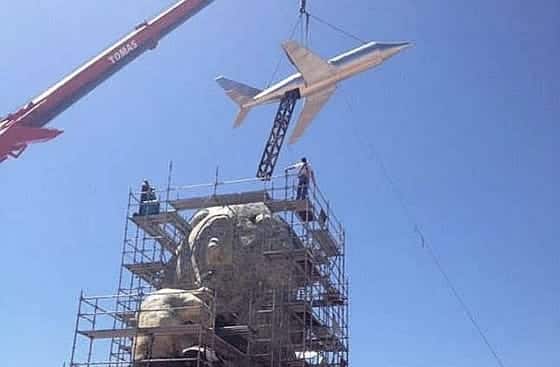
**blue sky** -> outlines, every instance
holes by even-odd
[[[416,367],[446,366],[461,367],[496,365],[418,240],[374,158],[383,161],[417,221],[507,367],[560,365],[560,251],[558,149],[560,104],[559,72],[560,4],[555,0],[470,2],[392,0],[343,2],[310,0],[310,11],[366,39],[389,41],[412,40],[416,45],[378,68],[345,83],[299,144],[284,149],[279,165],[283,166],[305,154],[315,167],[319,183],[347,228],[352,297],[351,322],[353,366]],[[220,74],[263,88],[281,55],[279,44],[288,34],[297,16],[298,1],[220,0],[163,40],[155,51],[147,53],[51,123],[66,132],[51,143],[32,147],[21,159],[0,165],[2,200],[0,216],[4,262],[0,274],[0,323],[4,326],[0,344],[5,365],[59,365],[69,359],[78,295],[82,287],[90,294],[110,294],[116,287],[129,188],[148,176],[161,187],[165,182],[168,161],[174,160],[176,184],[211,182],[216,165],[227,178],[252,177],[275,111],[273,105],[253,111],[243,129],[230,128],[237,110],[212,80]],[[0,98],[0,112],[10,113],[172,1],[134,0],[108,1],[24,0],[3,3],[0,15]],[[354,47],[357,43],[315,23],[312,28],[311,47],[326,58]],[[293,72],[288,63],[283,61],[279,76]]]

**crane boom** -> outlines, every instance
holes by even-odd
[[[160,40],[191,17],[213,2],[215,0],[181,0],[151,20],[142,23],[135,27],[134,31],[124,37],[97,56],[70,74],[14,113],[0,119],[0,163],[9,157],[17,158],[26,149],[29,144],[50,140],[59,135],[62,131],[44,128],[50,121],[72,105],[114,74],[148,50],[155,48]]]

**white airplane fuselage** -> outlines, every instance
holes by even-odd
[[[333,58],[327,61],[295,41],[290,40],[283,43],[282,47],[290,61],[299,72],[263,90],[220,76],[215,79],[225,92],[240,108],[233,127],[240,127],[250,110],[256,106],[280,101],[285,97],[287,92],[297,91],[304,104],[295,127],[289,140],[290,145],[295,143],[303,134],[334,93],[338,83],[376,66],[411,45],[407,42],[393,43],[386,43],[370,42]]]
[[[333,72],[316,82],[311,84],[306,83],[301,73],[294,74],[264,90],[242,105],[243,108],[250,108],[259,105],[276,102],[282,99],[286,92],[298,89],[301,97],[302,98],[315,94],[330,87],[334,86],[341,81],[379,65],[389,58],[411,45],[407,42],[399,43],[383,43],[371,42],[328,60],[328,63],[333,66]]]

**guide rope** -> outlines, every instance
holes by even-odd
[[[431,259],[445,281],[452,294],[459,304],[493,357],[499,367],[505,367],[504,363],[491,343],[468,305],[460,294],[435,252],[423,231],[415,218],[412,214],[402,192],[397,185],[389,173],[383,161],[373,145],[369,142],[364,141],[363,136],[356,131],[354,124],[350,124],[353,126],[352,132],[355,139],[362,142],[368,148],[370,158],[375,161],[387,183],[393,193],[409,223],[412,225],[414,233],[419,237],[422,248],[426,249]],[[345,96],[346,105],[351,116],[353,112],[348,96]],[[352,117],[351,121],[358,121]]]

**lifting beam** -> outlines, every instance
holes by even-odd
[[[257,172],[257,178],[268,179],[272,177],[275,166],[280,153],[281,148],[297,101],[300,97],[299,89],[287,91],[280,102],[279,106],[270,135],[266,144]]]

